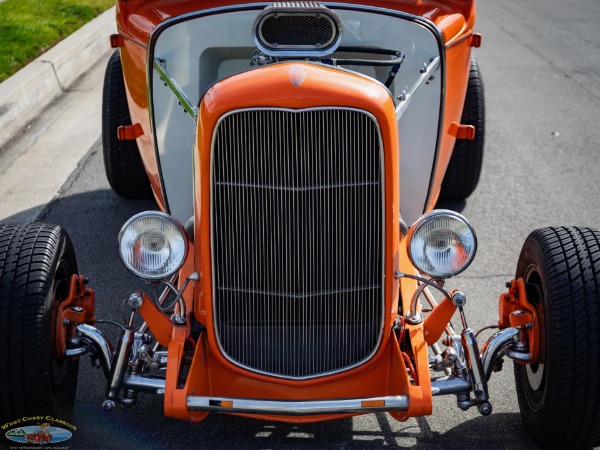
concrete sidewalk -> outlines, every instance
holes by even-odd
[[[91,67],[106,53],[110,51],[109,35],[116,32],[114,6],[43,54],[11,77],[0,84],[0,149],[36,116],[47,105],[64,92],[69,90],[79,77]]]
[[[34,220],[47,203],[58,194],[65,183],[77,168],[78,164],[99,140],[101,133],[101,102],[104,71],[109,57],[113,51],[109,44],[109,35],[116,32],[113,7],[63,41],[0,85],[0,221],[27,221]]]

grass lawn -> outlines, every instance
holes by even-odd
[[[0,4],[0,83],[6,79],[35,58],[64,38],[116,3],[116,0],[7,0]]]

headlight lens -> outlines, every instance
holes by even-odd
[[[477,244],[475,232],[467,220],[461,215],[455,212],[446,210],[434,210],[421,217],[410,229],[407,237],[408,255],[414,266],[420,271],[429,275],[434,278],[446,278],[456,275],[467,268],[475,256]]]
[[[184,262],[187,254],[187,239],[182,226],[172,217],[161,212],[150,211],[141,213],[132,217],[121,229],[118,240],[120,257],[127,268],[136,275],[142,278],[150,280],[158,280],[166,278],[177,272]]]

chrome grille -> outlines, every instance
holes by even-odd
[[[288,378],[307,378],[347,369],[369,358],[376,350],[380,337],[383,312],[382,262],[383,242],[383,188],[380,132],[373,117],[363,112],[349,109],[271,110],[239,110],[224,117],[215,130],[212,153],[212,219],[213,297],[217,336],[223,352],[234,363],[255,371]]]

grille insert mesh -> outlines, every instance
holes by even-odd
[[[281,46],[306,46],[320,48],[327,47],[334,39],[336,34],[332,21],[324,16],[310,15],[273,15],[267,17],[263,22],[260,30],[263,43],[268,46],[274,48]]]

